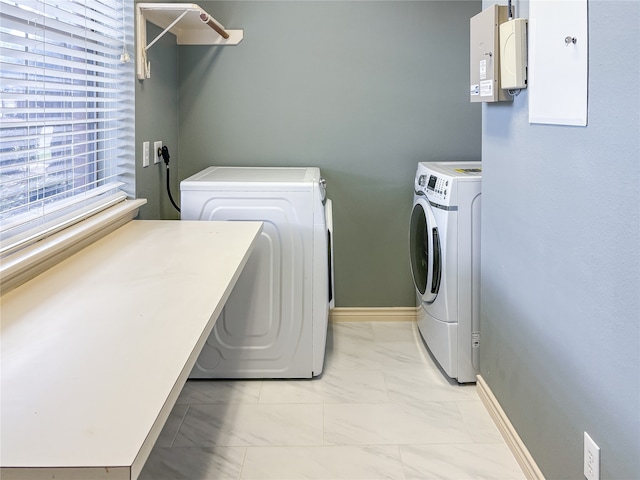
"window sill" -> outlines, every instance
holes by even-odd
[[[122,202],[85,220],[19,251],[0,261],[0,290],[4,293],[15,288],[69,257],[83,248],[105,236],[136,217],[140,207],[146,203],[146,199],[135,199]]]

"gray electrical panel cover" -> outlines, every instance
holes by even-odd
[[[500,68],[499,25],[508,20],[508,10],[507,6],[492,5],[470,19],[470,102],[485,102],[512,101],[513,97],[500,87]]]

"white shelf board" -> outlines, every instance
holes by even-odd
[[[178,45],[236,45],[243,39],[243,30],[228,30],[217,21],[215,22],[228,32],[230,37],[226,40],[200,19],[200,14],[209,14],[196,4],[143,3],[138,5],[142,14],[146,20],[163,29],[167,28],[173,22],[186,10],[186,14],[169,32],[175,34]]]
[[[207,12],[196,4],[168,3],[139,3],[136,5],[137,11],[136,26],[137,60],[136,71],[139,79],[149,78],[149,68],[146,58],[146,50],[152,47],[155,42],[147,43],[146,22],[148,21],[164,30],[156,39],[168,32],[175,35],[177,45],[198,45],[227,46],[239,44],[243,38],[243,30],[228,30]],[[230,37],[226,39],[201,19],[204,14]]]

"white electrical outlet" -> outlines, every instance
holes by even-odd
[[[149,154],[150,142],[146,141],[147,142],[143,142],[143,167],[148,167],[149,165]]]
[[[600,449],[587,432],[584,432],[584,475],[587,480],[599,480],[600,476]]]
[[[161,159],[161,153],[159,153],[162,147],[162,141],[155,141],[154,144],[154,151],[153,149],[154,155],[154,164],[160,163]]]

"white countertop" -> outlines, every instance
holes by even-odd
[[[259,222],[132,221],[32,280],[1,297],[0,453],[0,475],[4,480],[49,478],[90,480],[99,478],[136,479],[198,355],[246,261],[263,225]]]

